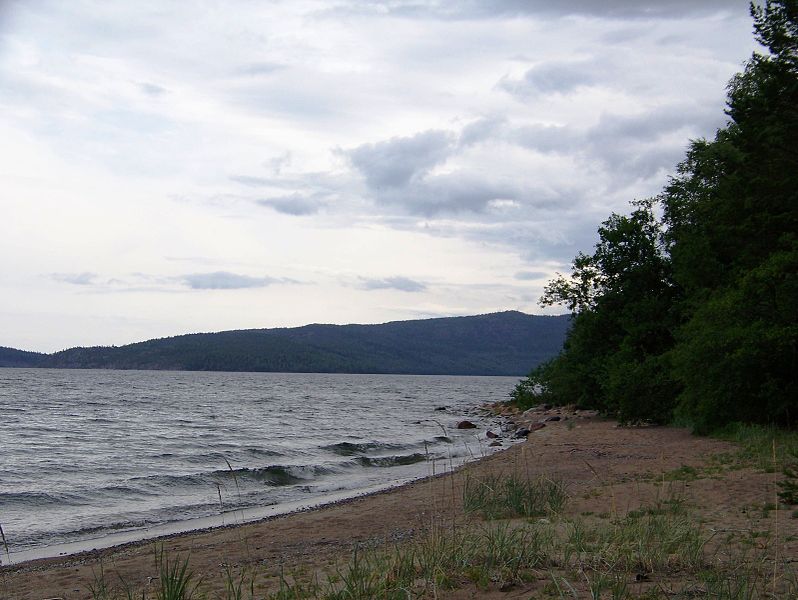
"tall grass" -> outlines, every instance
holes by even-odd
[[[156,600],[191,600],[200,585],[201,581],[189,567],[189,556],[182,558],[178,555],[171,559],[163,546],[155,546],[155,561],[159,576],[159,584],[156,594]]]
[[[780,466],[798,461],[798,432],[758,425],[739,423],[734,423],[714,432],[713,437],[733,442],[740,445],[739,458],[751,462],[759,469],[767,472],[771,472]]]
[[[8,561],[9,565],[11,561],[9,548],[5,534],[3,530],[2,525],[0,525],[0,541],[1,541],[7,556]],[[0,561],[0,564],[2,564],[2,561]]]
[[[561,482],[544,477],[532,479],[523,479],[515,475],[489,475],[481,477],[466,477],[463,494],[463,505],[466,513],[479,513],[486,519],[496,519],[543,516],[560,513],[567,497],[564,486]]]
[[[437,598],[449,589],[470,585],[481,591],[500,590],[527,584],[545,586],[544,597],[612,599],[643,597],[651,599],[702,598],[745,600],[764,597],[798,598],[798,578],[787,560],[778,561],[764,551],[753,556],[743,543],[713,544],[724,551],[706,549],[714,534],[703,526],[681,498],[668,498],[609,519],[589,515],[566,517],[563,509],[568,497],[560,483],[547,479],[522,480],[514,476],[469,478],[462,496],[465,509],[489,519],[484,521],[466,520],[451,528],[434,522],[410,540],[391,547],[356,547],[348,559],[312,577],[286,577],[281,570],[278,589],[257,594],[255,587],[256,572],[243,570],[236,575],[229,566],[223,572],[224,590],[211,597],[198,592],[201,583],[189,566],[189,557],[168,556],[162,547],[156,547],[157,587],[154,591],[155,600],[185,600],[205,598],[221,600],[395,600]],[[126,597],[110,589],[101,566],[90,589],[93,600],[133,599],[129,589]],[[529,519],[545,513],[548,519]],[[773,567],[779,566],[778,578]]]

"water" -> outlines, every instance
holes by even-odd
[[[505,399],[518,379],[509,377],[482,377],[68,370],[0,369],[0,520],[13,557],[45,556],[54,545],[109,538],[121,531],[141,537],[143,532],[171,523],[191,529],[191,520],[214,517],[213,524],[263,515],[257,510],[288,508],[346,496],[427,475],[487,452],[483,423],[473,409],[487,402]],[[454,425],[465,417],[482,425],[478,430],[458,430]]]

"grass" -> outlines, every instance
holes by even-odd
[[[9,549],[5,534],[3,530],[2,525],[0,525],[0,540],[4,548],[9,563],[11,562]],[[2,564],[2,561],[0,561],[0,564]]]
[[[261,600],[401,600],[445,597],[448,590],[467,587],[474,598],[489,591],[523,590],[524,597],[617,599],[644,598],[651,600],[710,598],[717,600],[752,600],[756,598],[798,598],[798,575],[789,556],[780,555],[778,503],[769,500],[752,513],[752,519],[765,517],[775,510],[775,532],[770,525],[760,532],[753,520],[748,530],[713,529],[703,524],[699,514],[682,497],[665,490],[681,489],[710,474],[707,469],[733,470],[749,466],[786,476],[798,456],[798,435],[745,425],[718,434],[741,445],[739,451],[726,453],[702,466],[684,466],[658,476],[640,476],[646,486],[662,482],[655,501],[624,511],[617,508],[611,482],[601,481],[601,490],[579,495],[588,500],[612,496],[612,512],[598,499],[595,509],[568,514],[569,497],[562,482],[546,477],[524,478],[511,474],[481,476],[465,475],[462,499],[463,513],[447,526],[433,520],[411,538],[392,546],[354,547],[349,557],[317,572],[286,575],[282,570],[270,587],[256,588],[256,580],[267,581],[270,575],[224,565],[221,575],[224,589],[212,595],[190,569],[188,557],[171,557],[156,549],[157,589],[136,590],[137,597],[127,588],[114,589],[102,567],[90,589],[93,600]],[[778,489],[775,476],[772,496],[775,501]]]
[[[244,569],[237,573],[228,565],[223,565],[224,591],[211,596],[200,590],[201,582],[189,568],[189,557],[171,556],[156,546],[157,588],[148,592],[140,589],[138,598],[162,600],[214,599],[219,600],[395,600],[438,598],[448,590],[472,584],[478,590],[508,590],[520,586],[533,586],[545,598],[632,598],[667,599],[674,598],[753,599],[767,596],[781,598],[798,597],[796,575],[784,562],[777,582],[771,576],[774,564],[764,551],[756,555],[756,546],[730,543],[716,545],[721,551],[707,549],[715,534],[701,526],[683,499],[674,495],[604,521],[592,515],[564,516],[565,497],[561,485],[549,480],[533,480],[526,486],[511,476],[472,480],[471,491],[464,492],[464,501],[476,489],[480,503],[505,506],[489,514],[507,514],[510,508],[531,506],[528,502],[517,503],[506,490],[520,488],[527,492],[523,497],[546,498],[546,502],[536,500],[534,513],[545,508],[549,518],[530,520],[527,508],[510,518],[465,522],[456,527],[431,526],[413,539],[391,547],[355,547],[349,559],[311,577],[287,576],[281,571],[278,590],[256,592],[256,572]],[[89,589],[93,600],[131,600],[135,597],[129,589],[113,589],[102,566]]]
[[[156,600],[191,600],[201,582],[189,568],[189,556],[182,558],[178,555],[171,559],[163,546],[155,546],[155,561],[159,576],[159,586],[156,592]]]
[[[543,516],[560,513],[567,497],[563,483],[544,477],[533,479],[523,479],[515,475],[489,475],[477,478],[467,477],[464,484],[463,505],[466,513],[479,513],[486,519],[495,519]]]
[[[772,472],[785,465],[795,464],[798,460],[798,432],[751,424],[735,423],[713,433],[713,437],[736,443],[741,446],[736,459],[751,463],[754,467],[766,472]]]

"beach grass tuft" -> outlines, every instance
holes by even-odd
[[[178,555],[171,558],[164,547],[156,545],[155,550],[155,561],[159,576],[159,586],[156,592],[156,600],[191,600],[200,585],[201,581],[189,567],[190,556],[182,557]]]
[[[2,527],[0,524],[0,542],[1,540],[9,563],[11,562],[10,556],[10,552],[6,537]],[[2,561],[0,561],[0,564],[2,564]]]
[[[523,479],[515,475],[488,475],[480,477],[466,477],[463,494],[463,505],[466,513],[479,513],[487,520],[522,517],[526,518],[556,514],[562,510],[567,497],[564,484],[546,477],[540,477],[533,479]]]

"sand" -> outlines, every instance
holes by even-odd
[[[178,535],[159,540],[169,553],[190,554],[190,566],[205,577],[203,585],[211,598],[224,586],[222,573],[226,565],[236,571],[242,567],[257,569],[259,591],[274,589],[280,571],[310,575],[321,572],[348,558],[356,545],[378,546],[408,540],[432,521],[448,523],[455,519],[468,527],[461,508],[461,494],[464,478],[490,473],[548,474],[566,482],[569,497],[566,512],[576,515],[610,511],[622,513],[652,501],[666,486],[663,475],[684,467],[704,467],[709,457],[735,451],[735,446],[718,440],[691,436],[687,430],[662,427],[620,427],[615,423],[584,412],[553,423],[531,434],[527,441],[472,463],[452,474],[432,477],[397,488],[321,508],[227,528]],[[152,540],[99,551],[2,567],[0,578],[0,598],[19,600],[58,598],[65,600],[91,598],[90,587],[101,567],[114,583],[121,577],[131,585],[145,587],[157,574]],[[756,509],[774,501],[774,475],[747,468],[669,482],[669,489],[676,485],[707,526],[719,532],[752,528],[779,528],[781,556],[797,556],[798,521],[783,511],[762,511]],[[521,586],[509,592],[478,590],[467,587],[448,593],[452,598],[529,598],[529,591]],[[557,413],[553,412],[531,414],[526,421],[537,422]]]

